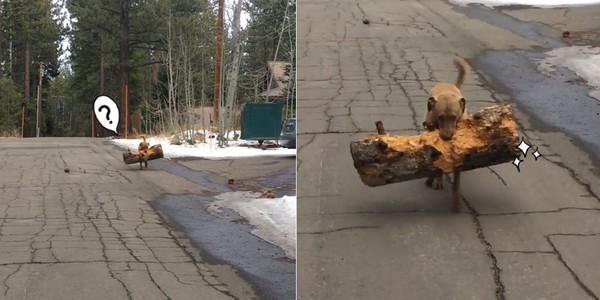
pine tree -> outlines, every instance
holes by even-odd
[[[30,108],[30,100],[36,98],[38,79],[40,75],[38,67],[40,63],[48,65],[57,66],[59,52],[58,48],[60,39],[60,26],[55,18],[57,6],[53,5],[51,0],[8,0],[2,2],[2,15],[0,19],[1,31],[3,43],[1,44],[0,55],[3,73],[11,77],[15,84],[20,87],[19,91],[23,94],[25,107]],[[30,135],[35,134],[35,112],[30,109],[26,111],[28,125],[25,134]],[[42,92],[48,85],[48,80],[43,80]]]

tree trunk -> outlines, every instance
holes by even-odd
[[[130,5],[128,0],[123,0],[121,3],[120,28],[119,59],[119,64],[120,68],[119,73],[119,81],[121,94],[120,101],[120,133],[126,136],[128,132],[128,126],[127,122],[128,114],[128,93],[129,71],[129,9]]]
[[[9,71],[12,75],[13,71],[13,46],[12,35],[10,36],[9,47]]]
[[[193,125],[193,116],[192,118],[194,88],[193,83],[193,70],[192,66],[193,58],[193,43],[189,42],[193,40],[193,37],[183,31],[178,38],[180,60],[180,73],[182,78],[183,92],[184,103],[180,105],[185,107],[185,110],[178,114],[179,117],[178,122],[184,130],[183,135],[186,140],[193,143],[193,139],[194,133],[192,129]]]
[[[174,48],[173,41],[174,40],[172,30],[172,13],[171,6],[169,6],[168,28],[166,45],[167,47],[167,62],[168,84],[168,97],[167,101],[168,115],[168,120],[170,129],[172,133],[176,133],[176,123],[177,114],[175,102],[176,101],[175,96],[176,98],[175,88],[176,90],[175,81],[174,59],[173,52]]]
[[[105,59],[104,54],[101,48],[100,59],[100,72],[99,87],[99,91],[100,95],[104,95],[105,93],[105,67],[104,69]]]
[[[220,106],[223,106],[221,92],[222,87],[221,86],[223,75],[221,72],[222,68],[223,48],[223,12],[225,4],[225,0],[219,0],[219,5],[217,13],[217,41],[215,57],[215,78],[214,101],[214,125],[218,127],[218,134],[219,146],[222,147],[223,145],[223,133],[225,125],[223,122],[223,113],[220,109]]]
[[[31,54],[31,42],[27,41],[25,45],[25,51],[24,72],[24,88],[25,100],[29,100],[31,95],[30,90],[30,76]]]
[[[240,21],[242,6],[242,0],[238,0],[235,7],[233,19],[232,38],[233,49],[232,54],[233,58],[228,76],[228,85],[226,94],[225,113],[225,118],[226,118],[223,130],[227,130],[227,128],[231,128],[233,120],[233,110],[239,72],[240,54]],[[227,144],[226,139],[223,144]]]
[[[159,81],[160,59],[161,61],[161,50],[159,49],[154,49],[153,53],[153,57],[152,72],[152,76],[151,74],[153,84],[157,84]]]
[[[273,58],[273,62],[277,61],[278,57],[279,49],[282,41],[284,30],[285,32],[286,25],[286,21],[288,13],[289,4],[290,3],[286,2],[286,7],[284,15],[285,17],[283,20],[281,27],[281,31],[279,33],[277,44],[275,48],[275,52]],[[273,82],[272,82],[275,77],[273,74],[269,74],[267,82],[267,90],[271,89]],[[267,96],[265,97],[265,101],[268,102],[269,97],[267,93]]]
[[[103,47],[101,44],[100,49],[100,57],[99,80],[99,95],[105,95],[105,55],[103,51]],[[97,136],[105,137],[106,136],[113,135],[111,132],[109,135],[108,130],[101,126],[97,126],[100,125],[94,117],[91,122],[94,122],[94,129],[95,127],[94,134]]]
[[[464,171],[513,161],[520,153],[516,147],[520,141],[514,114],[511,106],[507,104],[503,104],[488,107],[460,122],[456,133],[451,141],[442,141],[437,130],[426,132],[417,136],[404,136],[372,135],[362,141],[352,142],[350,146],[354,164],[364,184],[372,187],[447,173],[457,170]]]

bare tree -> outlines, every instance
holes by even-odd
[[[166,62],[167,66],[168,82],[167,81],[168,87],[167,105],[168,113],[168,120],[170,127],[171,132],[175,134],[176,128],[176,122],[177,114],[176,99],[175,66],[174,56],[173,31],[172,26],[173,28],[172,12],[171,5],[169,5],[169,9],[167,25],[167,36],[166,40],[167,54],[167,58]]]
[[[273,61],[277,61],[278,54],[286,27],[290,25],[286,24],[286,20],[288,19],[289,4],[286,0],[286,5],[285,10],[284,17],[279,34],[278,40],[273,59]],[[274,76],[269,76],[267,83],[267,88],[270,88],[272,83],[273,77]],[[265,99],[267,103],[268,101],[269,96],[267,95]]]
[[[240,50],[241,38],[240,34],[241,30],[240,26],[240,22],[242,6],[242,0],[238,0],[235,6],[233,18],[232,35],[232,44],[233,48],[232,53],[232,62],[230,66],[227,78],[228,78],[228,82],[225,105],[224,112],[225,110],[225,119],[222,123],[222,128],[220,128],[220,136],[223,136],[223,132],[232,126],[234,115],[234,102],[236,95],[237,86],[241,54]],[[227,131],[227,137],[221,139],[220,145],[227,145],[228,135]]]
[[[194,126],[195,120],[192,112],[195,107],[194,92],[194,84],[193,79],[194,75],[193,60],[193,46],[197,41],[197,39],[193,33],[187,32],[186,33],[184,28],[180,33],[178,38],[179,46],[180,65],[179,68],[182,76],[183,94],[185,110],[182,114],[178,115],[180,124],[182,124],[185,130],[183,136],[191,145],[195,142],[194,137],[195,130]]]

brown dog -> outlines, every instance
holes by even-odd
[[[148,155],[147,151],[149,147],[149,143],[146,140],[145,136],[141,136],[143,140],[143,141],[139,143],[138,150],[138,152],[140,152],[143,162],[146,168],[148,167]],[[142,169],[142,162],[140,162],[140,169]]]
[[[464,83],[470,70],[468,63],[464,59],[456,57],[453,61],[458,70],[458,76],[455,84],[447,83],[437,83],[431,90],[427,106],[427,110],[423,124],[428,131],[439,130],[440,138],[446,141],[451,140],[456,132],[457,124],[462,118],[467,116],[466,106],[466,102],[460,89]],[[460,211],[460,171],[455,170],[453,184],[454,212]],[[443,175],[427,178],[426,185],[438,190],[443,189]]]

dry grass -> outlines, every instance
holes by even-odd
[[[21,133],[20,130],[14,129],[10,129],[12,130],[8,130],[0,131],[0,137],[11,138],[17,138],[21,137]]]

